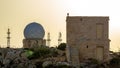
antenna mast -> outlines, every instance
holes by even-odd
[[[48,31],[47,42],[47,46],[50,46],[50,41],[51,41],[50,37],[50,33]]]
[[[8,34],[7,39],[7,45],[8,49],[10,46],[10,29],[8,28],[7,36]]]
[[[58,44],[59,46],[62,40],[62,36],[61,32],[59,32],[58,40]]]

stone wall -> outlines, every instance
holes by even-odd
[[[69,62],[72,62],[74,64],[78,64],[86,59],[92,58],[97,59],[101,61],[105,61],[109,60],[109,40],[110,42],[109,37],[109,32],[108,28],[109,28],[108,24],[109,20],[109,17],[96,17],[92,16],[94,17],[80,16],[67,16],[66,23],[67,21],[67,28],[66,26],[67,32],[67,45],[70,47],[66,49],[69,49],[70,56],[68,57],[69,59],[70,57]],[[102,29],[103,29],[101,34],[102,34],[101,38],[97,38],[97,26],[95,25],[100,24],[104,25],[103,26]],[[102,58],[101,54],[100,56],[96,53],[99,53],[99,50],[96,48],[100,48],[103,49],[103,56],[103,60],[98,59],[101,58]],[[102,52],[101,50],[100,53]],[[78,63],[75,63],[76,62]]]
[[[33,48],[38,47],[42,45],[46,45],[46,40],[40,39],[23,39],[23,47],[26,48]]]

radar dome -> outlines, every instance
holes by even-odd
[[[29,24],[25,27],[24,32],[24,37],[27,39],[43,39],[43,38],[45,34],[44,28],[43,28],[41,24],[34,22],[33,22]]]

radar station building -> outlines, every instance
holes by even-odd
[[[108,61],[109,59],[109,41],[110,43],[109,36],[109,17],[89,16],[67,16],[66,21],[67,25],[66,30],[67,28],[67,58],[68,62],[69,62],[74,65],[77,66],[79,66],[80,62],[82,62],[86,60],[87,59],[91,58],[96,59],[100,61]]]
[[[38,47],[42,45],[46,45],[46,41],[44,38],[43,40],[45,33],[44,29],[41,24],[34,22],[33,22],[29,24],[25,27],[24,31],[24,35],[25,39],[23,39],[23,48],[33,48]]]

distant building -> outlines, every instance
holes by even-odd
[[[44,38],[43,40],[45,33],[44,29],[41,24],[34,22],[33,22],[29,24],[25,27],[24,31],[24,35],[25,39],[23,39],[23,47],[26,48],[33,48],[38,47],[42,45],[46,45],[46,41]]]
[[[109,59],[109,41],[110,43],[109,36],[109,17],[105,17],[89,16],[67,16],[66,20],[67,24],[67,28],[66,26],[67,32],[67,59],[70,63],[76,66],[79,66],[80,62],[82,62],[86,59],[92,58],[96,59],[100,61],[108,61]]]

